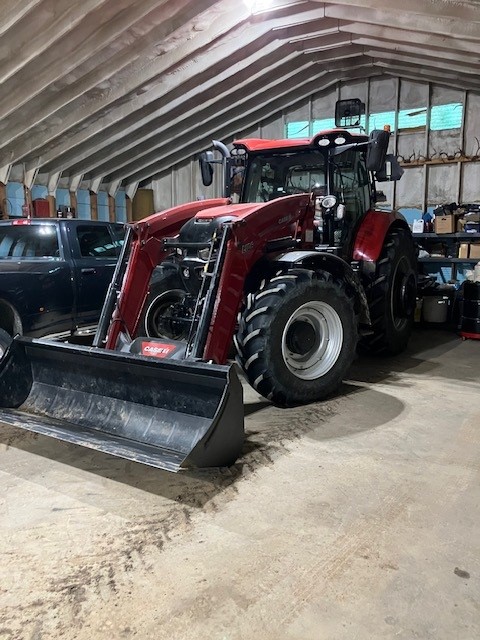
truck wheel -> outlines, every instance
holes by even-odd
[[[375,275],[372,283],[366,286],[366,294],[369,305],[373,334],[363,337],[360,345],[372,352],[394,354],[398,353],[406,348],[412,330],[416,299],[416,279],[417,268],[416,249],[410,233],[405,229],[399,228],[391,231],[387,236],[377,264]]]
[[[347,295],[344,283],[335,279],[328,273],[297,269],[277,276],[268,281],[257,293],[249,296],[248,303],[241,316],[236,340],[239,364],[243,369],[249,382],[258,392],[278,405],[286,406],[316,401],[322,399],[336,390],[341,383],[354,357],[357,341],[357,323],[352,296]]]
[[[12,341],[12,337],[4,330],[0,328],[0,360],[2,359],[5,352],[9,346]]]

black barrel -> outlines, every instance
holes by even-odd
[[[476,282],[466,281],[463,286],[463,303],[462,316],[460,326],[460,335],[466,338],[480,339],[480,282]]]
[[[16,336],[0,363],[0,422],[105,452],[109,454],[171,471],[177,471],[182,467],[217,467],[231,465],[240,454],[244,437],[243,391],[234,368],[189,361],[169,361],[89,347],[84,347]]]

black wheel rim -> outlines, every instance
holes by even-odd
[[[147,311],[146,322],[146,330],[148,337],[161,338],[166,338],[176,340],[181,340],[186,338],[188,334],[187,322],[177,319],[178,309],[184,301],[188,294],[180,290],[172,290],[160,294],[151,304]]]

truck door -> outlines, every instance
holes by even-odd
[[[72,226],[71,235],[75,235],[71,239],[74,256],[76,288],[76,323],[78,327],[94,326],[98,321],[108,287],[112,278],[119,251],[118,239],[111,234],[111,227],[108,223],[102,224],[91,224],[87,223]]]
[[[59,226],[54,223],[35,221],[24,218],[0,225],[0,295],[13,307],[20,317],[23,331],[28,336],[41,336],[71,332],[73,319],[72,312],[74,297],[71,280],[71,270],[69,256],[64,254],[63,244],[59,242]]]

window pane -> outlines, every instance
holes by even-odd
[[[333,129],[335,128],[335,118],[328,118],[326,119],[317,119],[313,121],[313,134],[326,130]]]
[[[123,245],[126,232],[126,227],[121,227],[113,226],[112,230],[116,252],[118,255],[120,252],[120,250]]]
[[[433,106],[431,110],[431,117],[430,126],[431,130],[457,129],[461,127],[463,114],[463,103],[452,103],[450,104]]]
[[[292,195],[298,193],[309,193],[314,186],[325,187],[325,162],[322,153],[313,150],[299,154],[274,154],[266,156],[260,156],[253,159],[248,168],[249,173],[247,179],[248,190],[245,196],[245,202],[264,202],[287,195]]]
[[[18,226],[0,225],[0,258],[30,259],[37,258],[59,258],[59,247],[56,227],[53,225],[45,225],[26,225]]]
[[[102,258],[117,257],[117,252],[107,226],[93,225],[83,225],[77,227],[77,236],[79,242],[81,257],[97,257]]]
[[[390,125],[391,131],[395,131],[395,111],[389,111],[387,112],[383,112],[370,114],[369,118],[368,131],[370,132],[375,129],[383,129],[385,125]]]
[[[398,128],[401,129],[415,128],[417,127],[426,126],[427,120],[427,107],[423,108],[409,109],[400,110],[398,120]]]
[[[287,138],[291,139],[294,138],[307,138],[310,136],[309,125],[309,121],[299,121],[295,122],[287,123]]]

